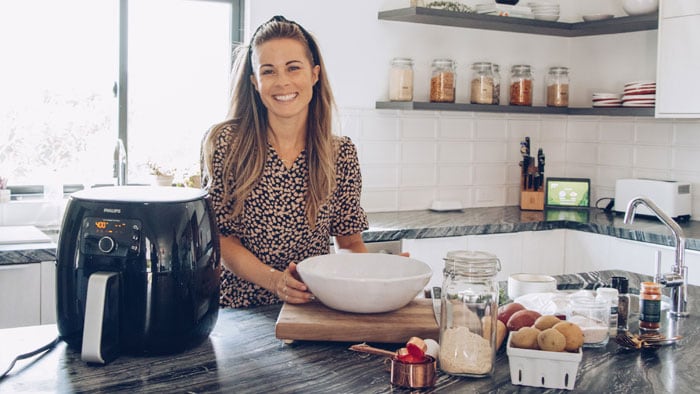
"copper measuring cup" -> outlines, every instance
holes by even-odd
[[[409,388],[424,388],[434,386],[437,378],[437,363],[435,358],[426,354],[426,361],[419,363],[406,363],[401,361],[396,358],[396,353],[394,352],[372,347],[366,344],[358,344],[350,347],[351,350],[390,357],[385,361],[385,365],[390,361],[390,380],[393,385]]]

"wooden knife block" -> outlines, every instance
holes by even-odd
[[[544,188],[545,187],[544,183],[541,185],[539,190],[528,189],[523,179],[521,185],[520,206],[521,210],[529,210],[544,211],[544,201],[545,197]],[[531,165],[528,169],[528,173],[532,174],[537,172],[537,167]]]

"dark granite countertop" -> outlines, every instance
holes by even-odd
[[[349,343],[301,341],[288,345],[275,338],[274,327],[280,305],[249,309],[221,310],[216,327],[208,339],[197,347],[175,355],[148,357],[121,356],[107,366],[91,366],[81,361],[79,354],[61,343],[51,352],[38,359],[19,362],[10,375],[0,382],[0,393],[31,392],[138,392],[306,393],[407,393],[411,391],[391,386],[383,357],[358,353],[348,350]],[[685,338],[676,344],[658,349],[641,351],[624,349],[611,340],[605,348],[584,349],[573,392],[590,393],[680,393],[695,392],[700,382],[696,369],[700,352],[700,303],[692,301],[700,298],[700,287],[689,285],[689,317],[671,321],[670,327]],[[513,392],[534,393],[566,391],[511,385],[507,352],[502,348],[497,355],[495,374],[491,377],[478,379],[452,376],[439,372],[436,387],[420,392],[461,393],[500,393]],[[49,341],[56,335],[56,325],[0,330],[0,370],[4,370],[11,356],[32,350]],[[560,286],[570,287],[577,283],[590,287],[609,281],[610,276],[623,274],[629,277],[631,288],[638,288],[639,276],[619,271],[605,271],[578,275],[558,276]],[[373,344],[392,351],[397,345]]]
[[[612,236],[628,240],[638,241],[674,247],[675,241],[669,230],[655,217],[637,216],[632,224],[626,226],[621,215],[612,213],[605,213],[601,209],[573,210],[523,211],[517,206],[472,208],[451,212],[436,212],[428,210],[388,212],[372,213],[368,214],[370,227],[363,235],[364,242],[394,241],[406,238],[411,239],[494,234],[527,231],[538,231],[560,229],[568,229]],[[0,250],[0,264],[19,264],[55,260],[56,245],[52,243],[2,246]],[[690,221],[680,224],[687,238],[686,249],[700,251],[700,221]],[[57,239],[56,230],[48,230],[53,238]]]

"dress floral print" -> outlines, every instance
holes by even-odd
[[[336,188],[330,200],[321,207],[316,227],[312,229],[309,225],[305,211],[305,196],[308,186],[308,169],[306,152],[302,151],[290,168],[286,167],[272,146],[268,146],[268,155],[260,181],[246,200],[242,214],[233,220],[229,218],[233,203],[223,200],[224,158],[233,138],[232,129],[228,128],[219,135],[213,157],[212,182],[209,192],[221,236],[237,236],[243,245],[263,262],[273,268],[282,271],[292,262],[300,262],[307,257],[330,253],[330,236],[355,234],[368,229],[367,216],[360,205],[361,175],[355,146],[348,137],[334,137],[334,145],[337,149],[336,170]],[[275,294],[255,284],[242,279],[225,269],[222,275],[220,302],[221,307],[246,307],[271,304],[281,302]],[[224,180],[235,186],[235,180],[230,175]]]

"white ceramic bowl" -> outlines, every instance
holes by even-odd
[[[342,253],[311,257],[299,263],[297,269],[302,279],[313,293],[324,305],[337,310],[358,313],[376,313],[392,311],[405,306],[421,292],[432,276],[432,270],[426,263],[413,259],[396,255],[377,253]]]
[[[658,11],[658,0],[623,0],[622,5],[623,9],[627,14],[632,16],[637,15],[642,15],[647,14]]]
[[[555,292],[557,289],[556,279],[552,276],[539,274],[519,273],[508,276],[508,295],[510,299],[514,299],[523,295],[534,293],[542,293]]]

